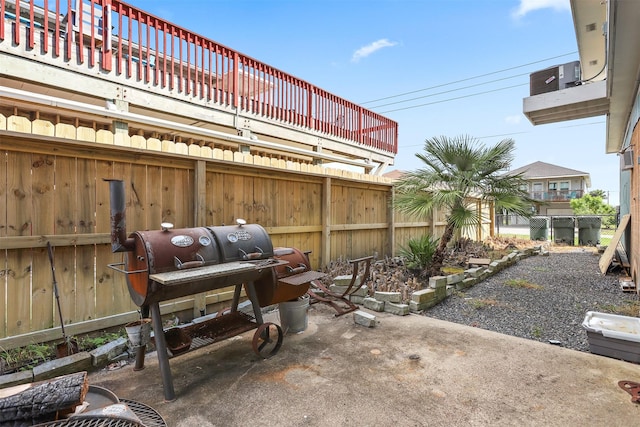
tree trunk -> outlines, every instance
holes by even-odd
[[[439,241],[438,247],[434,253],[432,260],[429,266],[425,272],[427,277],[437,276],[441,274],[441,269],[443,265],[445,257],[447,245],[451,240],[453,236],[455,229],[454,225],[448,221],[445,230]]]
[[[38,382],[16,386],[0,390],[0,423],[21,420],[36,420],[60,413],[68,414],[84,401],[89,387],[87,376],[87,372],[80,372]]]

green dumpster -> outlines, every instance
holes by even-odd
[[[587,246],[594,246],[600,243],[601,217],[599,216],[578,216],[576,220],[578,231],[578,241],[580,245]]]
[[[574,245],[575,225],[574,216],[559,216],[557,217],[553,217],[551,222],[553,231],[553,236],[555,243],[563,243],[571,245]]]
[[[549,218],[545,216],[535,216],[530,219],[530,240],[541,241],[548,241]]]

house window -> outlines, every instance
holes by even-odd
[[[535,182],[537,183],[533,183],[533,191],[535,192],[539,192],[543,191],[543,184],[540,182]]]
[[[556,182],[549,182],[548,186],[548,190],[550,191],[554,191],[558,190],[558,183]]]
[[[524,183],[526,184],[520,184],[519,189],[519,190],[524,191],[528,191],[528,184]]]
[[[570,182],[568,181],[564,181],[559,183],[559,189],[562,191],[566,191],[570,190]]]

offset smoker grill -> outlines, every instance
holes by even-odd
[[[109,266],[126,275],[128,288],[132,299],[141,309],[143,317],[151,315],[158,358],[166,400],[173,400],[175,396],[169,362],[169,349],[172,357],[190,349],[194,338],[199,342],[209,344],[257,328],[252,343],[255,352],[262,357],[269,357],[278,351],[282,342],[282,331],[278,325],[263,322],[260,307],[294,299],[305,294],[311,281],[323,277],[323,273],[311,271],[307,255],[294,248],[273,248],[271,240],[264,228],[256,224],[247,224],[240,219],[235,226],[203,227],[176,229],[170,224],[162,224],[162,230],[134,232],[126,236],[124,185],[121,180],[107,180],[110,184],[112,252],[124,252],[124,262]],[[163,331],[159,302],[222,288],[235,285],[231,308],[228,313],[176,330]],[[237,310],[243,285],[253,308],[253,317]],[[145,346],[137,349],[135,370],[144,369]],[[167,346],[167,338],[179,340],[180,344]]]

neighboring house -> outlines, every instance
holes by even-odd
[[[638,46],[640,39],[640,3],[636,0],[570,0],[579,53],[580,74],[576,77],[565,71],[574,69],[566,64],[531,74],[531,96],[523,100],[523,112],[534,125],[605,115],[607,124],[604,145],[607,153],[620,156],[620,216],[630,215],[630,227],[626,230],[622,241],[629,259],[633,280],[637,284],[640,271],[640,201],[637,195],[640,188],[640,170],[638,162],[640,151],[640,96],[639,90],[640,50]]]
[[[513,174],[522,173],[527,182],[525,190],[529,193],[530,197],[537,201],[535,208],[537,215],[572,215],[573,211],[570,205],[570,200],[582,197],[591,185],[589,173],[538,161],[513,170],[508,173]]]

